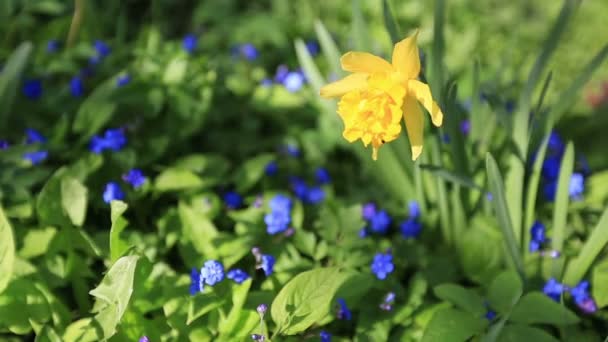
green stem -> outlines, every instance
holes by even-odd
[[[67,48],[72,47],[76,39],[81,26],[84,13],[84,6],[85,0],[75,0],[75,6],[74,13],[70,27],[68,36],[67,41]]]

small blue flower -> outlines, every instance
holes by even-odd
[[[266,166],[264,171],[266,175],[271,176],[273,176],[277,174],[278,172],[278,165],[276,161],[270,161]]]
[[[409,201],[408,206],[408,212],[409,218],[414,219],[415,219],[419,218],[421,211],[420,212],[420,207],[417,201]]]
[[[320,342],[331,342],[332,336],[330,333],[324,330],[322,330],[319,335],[320,339]]]
[[[557,189],[557,181],[553,181],[551,182],[545,183],[543,186],[543,193],[545,198],[549,201],[554,201]]]
[[[263,317],[266,313],[268,309],[268,307],[267,305],[262,303],[263,304],[258,305],[256,309],[256,310],[261,317],[263,318]]]
[[[81,97],[84,93],[84,86],[82,78],[78,76],[75,76],[71,79],[70,84],[70,91],[73,97]]]
[[[298,71],[294,71],[288,73],[282,83],[283,83],[284,87],[290,92],[296,92],[302,88],[305,82],[304,74]]]
[[[321,185],[330,183],[331,182],[331,178],[328,171],[324,168],[320,167],[315,170],[315,176],[317,183]]]
[[[553,131],[551,133],[549,138],[547,147],[549,156],[560,156],[564,153],[565,145],[558,133]]]
[[[125,196],[120,186],[117,182],[110,182],[105,185],[105,187],[103,193],[103,199],[105,203],[109,204],[114,200],[123,200]]]
[[[540,221],[536,221],[530,229],[531,241],[530,239],[529,252],[535,252],[539,250],[542,244],[546,242],[545,227]]]
[[[548,157],[544,160],[542,167],[542,174],[544,178],[548,181],[553,181],[557,180],[559,174],[561,161],[560,156],[554,156]]]
[[[371,218],[369,227],[372,232],[379,234],[385,234],[388,230],[392,220],[388,213],[384,209],[376,212],[374,216]]]
[[[347,306],[345,301],[342,297],[337,299],[338,305],[337,318],[341,320],[351,320],[352,318],[352,314],[348,307]]]
[[[471,123],[469,119],[464,119],[466,120],[461,121],[460,125],[460,129],[463,135],[468,135],[470,132],[471,127]]]
[[[124,75],[120,75],[116,80],[116,86],[118,87],[122,87],[130,83],[131,79],[130,75],[128,74],[122,74]]]
[[[147,336],[142,336],[139,340],[138,342],[149,342],[149,340]]]
[[[387,276],[394,271],[394,266],[392,260],[393,256],[389,253],[384,254],[382,253],[377,253],[374,257],[373,261],[371,265],[371,271],[375,274],[378,279],[382,280],[386,279]]]
[[[183,39],[182,46],[185,51],[191,54],[195,51],[197,46],[198,40],[197,36],[193,34],[187,34]]]
[[[29,128],[27,129],[26,130],[26,144],[45,143],[47,140],[40,132],[34,129]]]
[[[0,140],[0,150],[4,150],[8,148],[9,148],[10,145],[9,145],[8,141],[4,140]]]
[[[363,227],[363,228],[359,230],[358,236],[361,238],[364,238],[368,236],[368,233],[366,227]]]
[[[308,189],[305,202],[311,204],[318,204],[322,202],[324,200],[325,196],[325,191],[320,187],[312,187]]]
[[[298,199],[305,201],[307,196],[308,191],[308,187],[305,181],[298,177],[294,176],[290,178],[290,182],[292,190]]]
[[[314,40],[308,40],[306,43],[306,47],[310,55],[314,57],[315,56],[320,52],[319,44]]]
[[[251,337],[252,340],[255,341],[261,342],[265,341],[265,337],[264,335],[256,334],[252,334]]]
[[[379,307],[383,310],[386,311],[391,311],[395,300],[396,296],[394,292],[389,292],[385,297]]]
[[[402,235],[406,238],[414,238],[418,237],[421,232],[422,228],[422,225],[414,219],[409,219],[401,223],[400,228]]]
[[[285,65],[279,65],[276,70],[274,78],[275,82],[279,83],[283,83],[285,80],[289,72],[289,70],[287,66]]]
[[[268,87],[272,85],[273,83],[273,81],[269,78],[265,78],[260,82],[261,86],[266,87]]]
[[[365,204],[362,206],[362,215],[363,219],[370,221],[376,214],[376,206],[374,203],[370,202]]]
[[[290,213],[285,211],[273,211],[265,215],[264,220],[267,227],[267,233],[273,235],[284,231],[288,228],[291,221]]]
[[[570,180],[569,187],[569,192],[570,198],[574,199],[575,200],[581,200],[585,187],[585,180],[583,174],[579,173],[573,173]]]
[[[494,320],[497,315],[498,314],[494,311],[489,309],[486,311],[485,318],[490,321]]]
[[[220,282],[224,279],[224,268],[222,264],[218,261],[214,260],[209,260],[204,263],[204,265],[201,269],[201,276],[204,280],[205,284],[212,286]]]
[[[111,53],[111,49],[110,48],[106,43],[101,40],[96,40],[94,43],[94,47],[99,57],[103,58],[107,56]]]
[[[246,272],[241,269],[233,269],[229,271],[228,271],[226,275],[227,278],[233,280],[235,283],[240,284],[242,283],[249,278],[249,276]]]
[[[253,61],[257,59],[259,55],[258,51],[254,45],[250,43],[245,43],[240,46],[239,49],[240,54],[246,59],[250,61]]]
[[[264,254],[261,257],[261,263],[259,267],[263,270],[266,276],[270,276],[274,271],[275,259],[272,255],[268,255]]]
[[[128,183],[134,188],[138,188],[142,186],[145,182],[147,178],[145,176],[141,170],[139,169],[135,169],[135,168],[130,170],[125,174],[122,177],[123,180]]]
[[[201,276],[200,273],[196,268],[192,268],[192,270],[190,276],[191,281],[190,288],[190,293],[191,295],[195,295],[196,293],[203,292],[204,288],[204,280]]]
[[[587,281],[582,281],[570,290],[570,293],[576,304],[582,311],[589,314],[593,313],[597,311],[597,306],[594,300],[591,296],[589,292],[590,283]]]
[[[61,43],[56,39],[52,39],[47,42],[47,52],[49,53],[53,53],[58,51],[61,45]]]
[[[272,211],[279,211],[288,212],[291,210],[293,203],[291,199],[287,196],[280,194],[276,194],[269,202],[269,207],[270,207]]]
[[[28,152],[23,154],[23,158],[31,162],[32,166],[33,165],[41,164],[40,163],[48,158],[48,151],[37,151],[33,152]]]
[[[554,300],[558,302],[560,301],[560,298],[562,294],[566,291],[566,287],[562,284],[561,284],[554,278],[550,278],[544,286],[543,288],[543,292],[548,296]]]
[[[103,137],[97,136],[97,135],[93,137],[90,143],[90,150],[93,152],[98,154],[103,152],[104,150],[109,149],[114,151],[118,151],[122,149],[127,143],[127,139],[122,128],[118,128],[116,129],[109,129],[105,131]]]
[[[237,209],[241,207],[243,203],[243,199],[242,199],[241,195],[234,191],[227,191],[223,196],[224,203],[226,204],[227,208],[232,209]]]
[[[285,147],[285,152],[290,156],[296,158],[300,157],[300,150],[296,145],[292,144],[287,144]]]
[[[37,79],[31,79],[25,81],[23,86],[22,89],[23,94],[28,98],[32,100],[36,100],[41,97],[42,93],[43,93],[43,89],[41,80]]]

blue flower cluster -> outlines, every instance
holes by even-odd
[[[530,233],[531,237],[529,247],[529,251],[533,253],[539,251],[543,244],[548,241],[545,234],[545,227],[540,221],[535,221],[533,225],[530,229]]]
[[[198,38],[196,35],[192,34],[188,34],[183,38],[182,45],[183,48],[187,53],[192,54],[194,53],[197,47],[198,43]]]
[[[229,271],[228,271],[226,275],[227,278],[233,280],[235,283],[240,284],[249,278],[249,276],[244,270],[240,269],[233,269]]]
[[[546,199],[550,201],[554,201],[557,189],[557,183],[560,170],[561,160],[565,151],[565,146],[560,136],[556,132],[552,132],[548,142],[546,156],[542,166],[543,186],[543,192]],[[589,168],[582,159],[577,166],[577,170],[572,174],[569,185],[569,194],[571,199],[576,200],[581,200],[585,187],[585,180],[589,173]]]
[[[351,320],[352,318],[352,314],[348,307],[347,306],[346,302],[343,298],[339,298],[337,299],[338,307],[336,315],[338,319],[343,320]]]
[[[39,164],[48,158],[49,152],[46,150],[41,150],[39,151],[25,152],[22,157],[33,165]],[[26,137],[25,145],[36,144],[43,144],[47,142],[47,139],[38,131],[34,129],[28,128],[25,133]],[[9,147],[9,143],[5,141],[2,143],[0,143],[0,149],[5,149]]]
[[[191,273],[191,277],[190,294],[194,295],[199,292],[203,292],[204,288],[204,285],[212,286],[220,282],[225,278],[224,269],[223,264],[216,260],[207,260],[204,264],[199,273],[196,268],[192,269]]]
[[[24,82],[22,89],[23,94],[29,99],[31,100],[35,100],[39,99],[42,95],[43,91],[42,81],[38,79],[29,79]]]
[[[90,58],[89,62],[93,65],[99,64],[106,57],[111,53],[111,49],[106,43],[101,40],[96,40],[93,45],[95,51],[95,55]]]
[[[269,205],[271,211],[264,216],[264,221],[267,227],[266,229],[268,234],[273,235],[287,230],[291,221],[291,210],[293,205],[292,200],[288,197],[281,194],[276,195],[270,200]]]
[[[241,195],[234,191],[228,191],[224,193],[223,198],[225,204],[228,209],[236,209],[240,208],[243,204],[243,199]]]
[[[402,235],[406,238],[414,238],[418,237],[422,229],[422,225],[419,221],[420,215],[420,209],[419,204],[415,201],[410,201],[408,207],[409,205],[409,211],[408,215],[409,215],[408,219],[401,223],[400,228]]]
[[[122,175],[122,179],[129,184],[134,188],[138,188],[142,186],[145,182],[147,178],[146,177],[142,171],[142,170],[134,168],[130,170],[126,173]]]
[[[286,65],[279,65],[276,71],[274,78],[274,82],[282,85],[290,92],[296,92],[300,90],[304,85],[306,83],[306,79],[305,75],[301,69],[294,70],[290,71]],[[268,85],[272,84],[272,80],[268,79],[262,81],[262,85]]]
[[[591,314],[597,311],[597,306],[594,300],[589,293],[590,283],[584,280],[578,283],[575,287],[571,288],[565,285],[560,283],[555,279],[551,278],[546,283],[543,288],[543,292],[552,299],[559,302],[562,295],[565,293],[569,292],[572,298],[579,309],[585,313]]]
[[[363,219],[367,221],[367,225],[361,230],[359,235],[364,238],[368,233],[381,234],[386,234],[388,231],[392,222],[392,219],[388,213],[384,210],[378,210],[375,204],[370,202],[366,204],[362,207],[362,215]]]
[[[293,175],[290,179],[291,188],[297,198],[298,198],[303,202],[309,204],[317,204],[322,202],[325,198],[325,191],[319,186],[310,186],[302,179]]]
[[[246,59],[247,60],[252,61],[256,60],[259,56],[259,53],[257,49],[253,44],[249,43],[246,43],[235,46],[232,50],[232,53],[234,57],[240,56]]]
[[[374,257],[371,266],[371,271],[375,274],[378,279],[382,280],[386,279],[387,276],[394,271],[394,267],[392,254],[389,252],[387,253],[377,253]]]
[[[319,335],[320,339],[320,342],[331,342],[332,337],[331,333],[328,332],[324,330],[322,330]]]
[[[104,132],[103,136],[96,135],[91,139],[90,146],[90,150],[94,153],[99,154],[106,150],[119,151],[127,144],[127,139],[123,128],[117,128],[115,129],[109,129]]]
[[[120,186],[118,182],[112,181],[105,185],[103,193],[103,199],[105,203],[110,204],[114,200],[124,200],[125,194]],[[122,175],[122,180],[131,185],[135,189],[139,188],[145,184],[147,178],[141,170],[135,168],[130,170],[126,173]]]

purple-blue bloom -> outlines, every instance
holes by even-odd
[[[384,210],[380,210],[375,213],[371,218],[369,222],[369,226],[370,230],[374,233],[381,234],[385,234],[388,230],[392,220],[388,213]]]
[[[321,184],[326,184],[331,182],[331,178],[327,169],[320,167],[315,170],[315,177],[318,184],[323,185]]]
[[[308,40],[306,43],[306,47],[310,55],[314,57],[315,56],[320,52],[319,44],[314,40]]]
[[[268,87],[272,85],[273,83],[271,79],[269,78],[265,78],[260,82],[261,86],[266,87]]]
[[[594,300],[591,296],[589,292],[590,283],[587,281],[582,281],[570,290],[570,293],[576,304],[582,311],[589,314],[597,311],[597,306]]]
[[[220,282],[224,279],[224,269],[223,265],[219,261],[213,260],[209,260],[204,263],[204,265],[201,269],[200,277],[204,279],[205,284],[212,286]]]
[[[389,292],[385,297],[383,300],[383,301],[379,306],[382,310],[389,311],[391,311],[396,297],[394,292]]]
[[[9,145],[8,141],[4,140],[0,140],[0,150],[4,150],[8,148],[9,148],[10,145]]]
[[[561,284],[554,278],[550,278],[546,283],[543,288],[543,292],[548,296],[554,300],[558,302],[560,301],[560,298],[562,294],[566,291],[566,287],[562,284]]]
[[[94,43],[94,47],[97,53],[101,58],[105,57],[110,54],[111,50],[109,46],[104,42],[101,40],[96,40]]]
[[[563,153],[565,149],[565,145],[562,140],[558,133],[557,133],[553,131],[550,135],[547,146],[549,155],[552,156],[561,156]]]
[[[407,219],[401,223],[400,228],[402,235],[406,238],[414,238],[418,237],[421,232],[422,228],[422,225],[414,219]]]
[[[460,125],[460,129],[463,134],[464,135],[468,135],[470,132],[471,127],[471,123],[469,119],[464,119],[466,120],[461,121]]]
[[[142,336],[139,340],[139,342],[149,342],[149,340],[147,336]]]
[[[585,180],[583,174],[579,173],[573,173],[570,180],[569,185],[569,192],[570,198],[574,199],[575,200],[581,200],[585,185]]]
[[[338,308],[337,313],[336,315],[338,319],[343,320],[351,320],[352,318],[352,314],[348,307],[347,306],[345,301],[342,297],[337,299],[338,304]]]
[[[266,175],[271,176],[273,176],[277,174],[278,172],[278,165],[276,161],[270,161],[266,166],[264,171]]]
[[[114,151],[118,151],[122,149],[127,143],[127,139],[122,128],[117,128],[115,129],[109,129],[105,131],[103,137],[97,135],[93,137],[90,143],[90,150],[93,152],[98,154],[103,152],[104,150],[109,149]]]
[[[117,182],[111,182],[107,183],[104,188],[103,194],[103,198],[104,202],[108,204],[112,202],[110,201],[117,200],[123,200],[125,196],[120,186]]]
[[[122,179],[126,182],[130,184],[133,188],[138,188],[142,186],[145,182],[146,178],[142,171],[139,169],[134,168],[134,169],[129,170],[127,173],[122,175]]]
[[[267,227],[267,233],[273,235],[285,231],[289,226],[291,219],[289,211],[279,210],[277,211],[273,211],[265,215],[264,220]]]
[[[190,276],[191,281],[190,288],[190,293],[191,295],[195,295],[196,293],[203,292],[204,288],[204,280],[201,276],[200,273],[196,268],[192,268],[192,270]]]
[[[535,252],[539,250],[542,244],[546,242],[545,230],[545,226],[539,221],[535,221],[533,225],[530,229],[531,241],[530,239],[529,252]]]
[[[420,207],[417,201],[412,201],[414,200],[408,202],[408,212],[409,218],[414,219],[420,218],[419,217],[421,212],[420,211]]]
[[[259,55],[258,51],[254,45],[250,43],[247,43],[240,45],[239,50],[240,54],[246,59],[250,61],[253,61],[257,59]]]
[[[296,92],[302,88],[305,82],[305,78],[303,73],[299,71],[293,71],[288,73],[282,83],[283,83],[284,87],[290,92]]]
[[[300,157],[300,150],[296,145],[292,144],[287,144],[285,147],[285,152],[290,156],[296,158]]]
[[[320,339],[320,342],[331,342],[332,335],[328,332],[324,330],[322,330],[319,335]]]
[[[382,280],[386,279],[387,276],[394,271],[394,265],[392,261],[393,256],[389,253],[384,254],[382,253],[377,253],[374,257],[371,266],[371,271],[375,274],[378,279]]]
[[[122,74],[124,75],[120,75],[116,80],[116,86],[118,87],[122,87],[130,83],[131,78],[129,74]]]
[[[75,97],[81,97],[84,93],[84,86],[82,78],[79,76],[75,76],[71,79],[70,84],[70,91],[72,96]]]
[[[193,34],[187,34],[183,39],[182,46],[185,51],[191,54],[195,51],[197,46],[198,40],[197,36]]]
[[[289,72],[289,70],[287,66],[282,64],[277,67],[274,78],[275,82],[279,83],[283,83]]]
[[[498,314],[494,311],[489,309],[486,311],[485,318],[490,321],[494,320],[497,315]]]
[[[375,215],[376,213],[376,206],[374,203],[370,202],[365,204],[362,207],[362,215],[363,219],[370,221]]]
[[[49,53],[53,53],[59,50],[61,44],[60,43],[57,39],[52,39],[47,42],[47,52]]]
[[[288,212],[291,210],[293,202],[292,201],[288,196],[281,194],[276,194],[269,202],[269,207],[270,207],[272,211],[281,211]]]
[[[26,141],[25,143],[29,145],[29,144],[40,143],[45,143],[47,140],[40,132],[34,129],[28,128],[27,128],[25,134],[26,132]]]
[[[310,187],[308,189],[305,202],[311,204],[316,204],[320,203],[324,200],[325,196],[325,191],[320,187]]]
[[[549,181],[556,181],[559,174],[561,160],[561,156],[552,156],[546,158],[543,163],[542,168],[542,174],[545,179]]]
[[[241,195],[234,191],[227,191],[223,196],[224,203],[226,204],[227,208],[232,209],[237,209],[243,205],[243,200],[241,196]]]
[[[37,79],[31,79],[25,81],[23,86],[22,89],[23,94],[28,98],[32,100],[36,100],[41,97],[42,93],[43,93],[43,89],[41,80]]]
[[[268,255],[264,254],[261,257],[261,262],[259,268],[261,268],[264,272],[266,276],[270,276],[274,271],[275,259],[272,255]]]
[[[32,165],[36,165],[40,163],[48,158],[48,151],[36,151],[34,152],[28,152],[23,154],[23,158],[30,161]]]
[[[249,276],[246,272],[241,269],[233,269],[229,271],[228,271],[226,275],[227,278],[233,280],[235,283],[240,284],[242,283],[249,278]]]

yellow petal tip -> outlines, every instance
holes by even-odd
[[[421,146],[412,146],[411,151],[412,149],[412,160],[415,161],[419,157],[422,152],[423,147]]]

